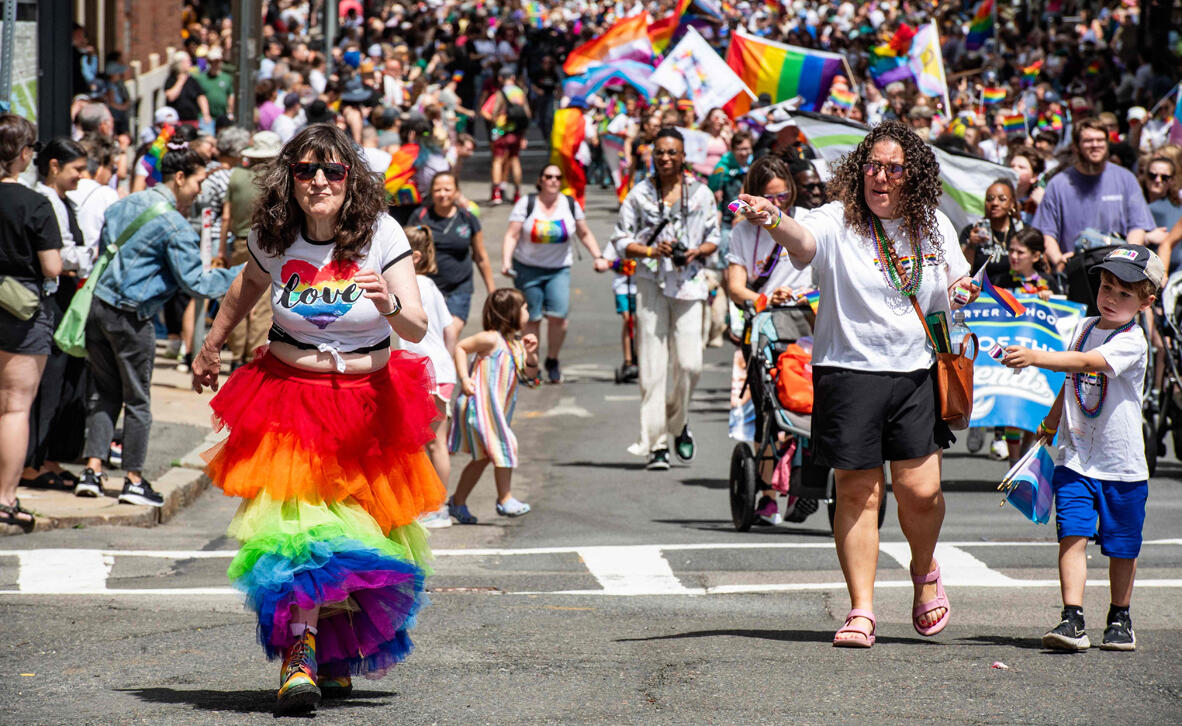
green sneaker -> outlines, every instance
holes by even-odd
[[[674,450],[679,460],[683,462],[688,462],[692,461],[695,455],[695,445],[693,435],[686,425],[678,436],[674,440]]]

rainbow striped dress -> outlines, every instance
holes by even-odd
[[[449,452],[454,453],[470,453],[475,460],[490,459],[495,467],[515,468],[518,462],[517,440],[510,426],[516,400],[518,378],[522,378],[525,355],[521,341],[507,341],[502,335],[498,346],[489,356],[476,356],[470,368],[470,376],[475,383],[476,392],[471,396],[461,393],[453,404],[453,412],[449,436]]]

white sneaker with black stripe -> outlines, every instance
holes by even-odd
[[[163,496],[154,491],[147,479],[142,479],[138,482],[133,482],[125,477],[123,491],[118,498],[119,503],[157,507],[162,507],[164,502]]]

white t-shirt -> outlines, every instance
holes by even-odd
[[[777,244],[762,227],[741,219],[732,229],[727,257],[727,263],[739,265],[746,269],[749,284],[754,282],[764,270],[771,268],[771,275],[758,292],[770,294],[779,287],[788,287],[795,291],[803,291],[813,285],[811,266],[800,269],[792,264],[786,249]],[[792,217],[798,218],[809,211],[799,207],[792,209]]]
[[[391,154],[380,148],[364,147],[360,149],[362,158],[364,159],[371,172],[378,174],[384,175],[388,169],[392,161]]]
[[[1068,374],[1064,383],[1064,418],[1060,421],[1058,463],[1084,476],[1103,480],[1136,482],[1149,479],[1142,435],[1142,387],[1147,365],[1148,344],[1140,327],[1134,327],[1107,340],[1113,330],[1093,329],[1083,347],[1084,352],[1099,350],[1107,364],[1107,392],[1098,417],[1089,418],[1082,412],[1075,398],[1073,374]],[[1093,407],[1099,402],[1099,380],[1095,375],[1081,374],[1081,389],[1085,405]],[[1098,318],[1081,319],[1071,335],[1070,344],[1074,345],[1086,326]]]
[[[119,200],[118,192],[108,186],[102,185],[91,179],[80,179],[75,190],[67,192],[67,196],[75,205],[77,223],[82,232],[86,246],[93,252],[97,248],[107,208]]]
[[[398,344],[402,349],[430,359],[434,372],[436,384],[454,384],[458,381],[453,357],[447,352],[442,330],[451,322],[452,317],[446,305],[445,298],[431,279],[424,275],[416,275],[422,302],[428,318],[428,329],[422,340],[417,343],[403,340]]]
[[[260,251],[255,229],[248,235],[248,248],[255,260],[272,278],[271,298],[274,323],[298,341],[315,346],[322,351],[340,353],[376,345],[390,337],[391,329],[376,307],[353,282],[354,275],[362,269],[371,269],[380,273],[412,253],[404,231],[388,214],[381,213],[374,225],[374,233],[369,247],[360,259],[339,266],[332,260],[334,243],[311,243],[300,234],[280,259]],[[343,361],[337,360],[338,368],[343,368]]]
[[[925,331],[908,298],[892,288],[878,263],[875,244],[866,232],[853,231],[845,225],[843,204],[839,200],[809,211],[797,220],[811,232],[818,245],[812,263],[820,297],[814,336],[813,365],[826,365],[864,371],[907,372],[930,368],[934,363],[934,352],[927,343]],[[971,270],[960,248],[956,230],[947,216],[937,210],[936,219],[944,261],[941,265],[936,247],[927,239],[920,249],[924,259],[923,280],[917,299],[925,314],[943,310],[951,322],[948,286]],[[901,219],[882,221],[889,239],[893,240],[905,271],[910,271],[914,262],[911,246],[900,232]]]
[[[543,204],[536,196],[533,210],[527,218],[526,211],[530,194],[520,198],[509,215],[509,222],[522,222],[522,227],[513,256],[514,260],[531,266],[549,269],[568,267],[572,265],[572,243],[575,237],[575,222],[584,219],[584,213],[577,203],[571,205],[565,196],[559,195],[553,210],[548,213],[543,209]]]
[[[284,113],[276,117],[272,122],[270,130],[278,135],[282,143],[286,144],[298,131],[298,124],[296,119]]]

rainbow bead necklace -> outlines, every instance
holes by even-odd
[[[1082,413],[1089,418],[1095,418],[1099,416],[1106,398],[1107,390],[1107,375],[1099,371],[1099,373],[1076,373],[1072,374],[1075,400]],[[1091,377],[1098,377],[1099,385],[1099,399],[1095,407],[1089,407],[1085,404],[1082,389],[1082,380],[1084,375]],[[1088,338],[1100,320],[1098,317],[1087,326],[1072,346],[1073,351],[1082,352]],[[1105,344],[1119,334],[1129,330],[1136,324],[1134,319],[1124,325],[1112,331],[1105,340]]]
[[[913,243],[913,258],[915,262],[910,276],[899,268],[899,260],[894,252],[893,247],[879,218],[872,214],[871,228],[876,247],[876,257],[885,278],[889,285],[903,295],[909,297],[916,295],[922,286],[923,270],[923,260],[918,243]]]

